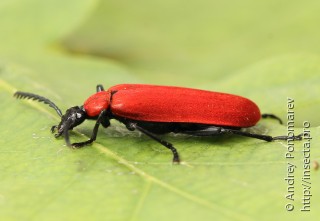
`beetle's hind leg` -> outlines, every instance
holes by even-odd
[[[211,136],[223,134],[233,134],[248,137],[254,138],[270,142],[276,140],[286,140],[290,139],[297,140],[302,140],[302,135],[304,134],[300,134],[296,136],[291,137],[287,136],[277,136],[273,137],[268,135],[257,134],[248,132],[242,131],[238,129],[225,128],[221,127],[211,126],[209,127],[204,129],[191,131],[183,131],[183,133],[195,136]]]
[[[158,137],[153,133],[139,126],[135,123],[129,122],[130,123],[126,123],[126,127],[130,130],[132,130],[136,129],[153,139],[172,151],[173,157],[173,163],[180,163],[180,160],[179,155],[175,147],[170,143]]]
[[[266,119],[264,118],[269,118],[273,119],[278,120],[279,123],[282,124],[283,124],[282,120],[277,116],[273,114],[272,114],[264,113],[266,114],[262,114],[261,117],[261,118]]]
[[[289,139],[296,140],[302,140],[302,135],[304,134],[300,134],[296,136],[277,136],[273,137],[268,135],[264,135],[252,133],[247,132],[239,130],[226,129],[222,128],[222,133],[230,134],[234,134],[238,135],[243,136],[254,138],[267,141],[270,142],[276,140],[291,140]]]

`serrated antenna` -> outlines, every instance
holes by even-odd
[[[38,95],[26,92],[16,91],[13,96],[19,99],[29,99],[36,100],[43,103],[47,104],[55,110],[60,117],[62,117],[62,113],[61,111],[53,102],[46,98]]]

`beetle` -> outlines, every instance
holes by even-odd
[[[174,163],[180,163],[180,158],[178,152],[172,144],[158,137],[158,135],[172,132],[186,134],[196,136],[212,136],[224,134],[232,134],[254,138],[270,142],[276,140],[285,140],[289,139],[298,140],[302,140],[302,134],[293,137],[283,136],[272,136],[253,133],[242,131],[241,128],[246,128],[254,126],[262,118],[272,118],[277,120],[282,123],[281,119],[272,114],[261,114],[257,105],[249,99],[236,95],[181,87],[138,84],[122,84],[114,86],[105,91],[101,84],[96,86],[96,93],[91,96],[80,106],[75,106],[68,109],[64,115],[58,107],[53,102],[46,98],[35,94],[18,91],[13,95],[17,98],[23,98],[36,100],[47,104],[54,109],[61,118],[61,122],[57,125],[51,126],[51,132],[54,133],[56,138],[63,136],[67,145],[71,147],[78,148],[85,146],[96,140],[98,129],[100,125],[106,128],[110,126],[110,119],[114,119],[124,124],[129,131],[137,130],[141,132],[164,146],[172,151]],[[87,119],[96,121],[90,140],[71,144],[68,132],[83,122]]]

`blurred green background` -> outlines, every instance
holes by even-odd
[[[212,138],[166,135],[165,139],[173,143],[179,151],[183,162],[180,166],[171,165],[171,152],[137,132],[129,132],[117,122],[113,122],[110,129],[100,129],[97,142],[90,147],[79,150],[71,150],[65,147],[63,139],[56,140],[49,132],[50,127],[58,122],[55,112],[42,104],[18,101],[12,98],[13,91],[20,90],[41,94],[56,102],[63,110],[73,105],[81,105],[84,100],[95,91],[96,84],[101,83],[107,88],[115,84],[128,83],[143,83],[184,86],[238,94],[249,98],[256,102],[264,113],[273,113],[286,120],[288,96],[295,100],[295,125],[297,133],[302,132],[302,123],[306,120],[311,123],[311,163],[320,159],[319,145],[320,123],[318,112],[320,105],[320,45],[319,16],[320,2],[314,0],[306,1],[278,1],[228,0],[223,2],[203,0],[193,1],[174,0],[170,1],[88,0],[51,1],[29,0],[1,0],[0,5],[0,91],[1,103],[0,132],[0,220],[170,220],[272,220],[317,220],[318,216],[316,210],[319,206],[319,172],[311,168],[311,212],[300,212],[302,192],[302,142],[296,142],[295,157],[291,162],[297,166],[295,174],[295,210],[291,212],[285,211],[287,186],[285,180],[288,160],[284,157],[287,142],[268,143],[243,137],[225,136]],[[280,136],[286,133],[286,126],[282,126],[271,120],[263,120],[249,131]],[[86,122],[70,135],[73,141],[87,140],[91,133],[93,122]]]

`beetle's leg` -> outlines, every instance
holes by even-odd
[[[261,115],[262,118],[269,118],[273,119],[278,120],[280,124],[283,124],[282,120],[277,116],[273,114],[265,114],[267,113]]]
[[[126,126],[129,130],[133,130],[136,129],[153,139],[172,151],[173,155],[173,163],[180,163],[180,160],[179,155],[175,147],[170,143],[166,141],[161,139],[151,132],[139,126],[135,123],[130,122],[126,124]]]
[[[223,134],[234,134],[242,136],[250,137],[262,140],[268,141],[268,142],[276,140],[286,140],[290,139],[297,140],[301,140],[303,134],[301,134],[297,136],[292,137],[286,136],[279,136],[273,137],[268,135],[264,135],[252,133],[247,132],[239,130],[226,128],[213,126],[211,126],[202,130],[188,131],[184,131],[183,133],[192,135],[197,136],[209,136]]]
[[[94,141],[96,140],[97,135],[100,124],[103,124],[104,127],[106,127],[110,125],[110,123],[108,124],[105,122],[109,121],[105,119],[106,117],[106,110],[103,110],[99,115],[96,122],[90,139],[86,141],[82,142],[74,143],[71,144],[71,146],[76,148],[80,148],[86,145],[90,144]],[[102,123],[103,121],[104,123]]]
[[[96,90],[97,92],[104,91],[104,89],[103,85],[99,84],[96,86]]]
[[[252,133],[242,131],[238,130],[229,129],[221,128],[221,132],[224,133],[235,134],[243,136],[250,137],[262,140],[268,141],[268,142],[276,140],[290,140],[288,139],[297,140],[302,140],[302,135],[304,134],[300,134],[296,136],[291,137],[287,136],[277,136],[273,137],[268,135],[264,135]]]

